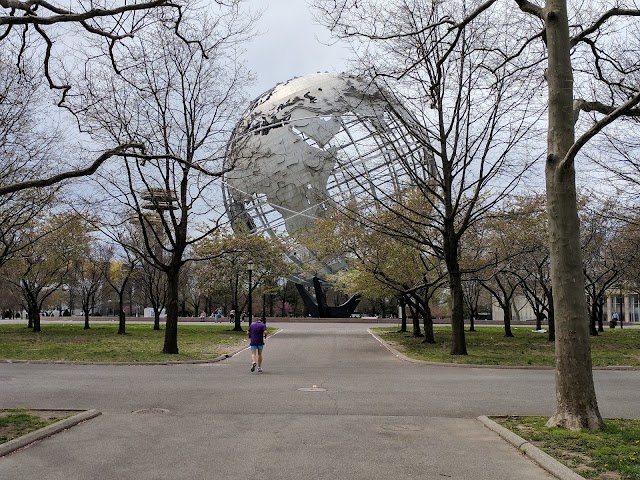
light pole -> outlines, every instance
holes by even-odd
[[[247,265],[247,267],[249,275],[249,280],[248,303],[248,315],[249,317],[248,322],[250,326],[252,323],[252,272],[254,267],[254,263],[250,260]]]
[[[262,315],[261,319],[262,323],[266,324],[266,293],[263,292],[262,299]]]

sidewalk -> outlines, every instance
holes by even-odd
[[[249,354],[246,350],[221,363],[198,365],[148,366],[52,365],[0,364],[0,405],[4,407],[98,409],[102,415],[0,459],[0,480],[24,479],[247,479],[258,475],[264,479],[385,479],[532,480],[553,478],[476,420],[479,415],[512,414],[549,415],[553,408],[553,371],[533,370],[455,369],[412,364],[397,359],[366,332],[366,325],[330,324],[281,324],[282,332],[266,340],[264,374],[249,373]],[[603,416],[616,416],[623,410],[630,416],[640,417],[637,395],[640,387],[639,372],[608,372],[596,379],[598,391],[610,392],[616,403],[603,394]]]

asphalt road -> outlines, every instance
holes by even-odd
[[[544,479],[553,478],[475,420],[478,415],[518,414],[551,415],[554,403],[554,374],[553,370],[440,367],[406,362],[395,357],[359,324],[286,324],[277,325],[284,330],[267,340],[263,374],[251,373],[248,350],[219,363],[160,366],[113,366],[50,364],[0,364],[0,407],[98,409],[104,414],[0,459],[0,479],[154,479],[245,479],[257,475],[264,479],[465,479],[483,480]],[[594,371],[601,413],[606,417],[640,418],[640,371]]]

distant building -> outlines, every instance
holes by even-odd
[[[512,321],[535,321],[536,317],[534,312],[524,295],[515,295],[511,301]],[[504,312],[496,300],[492,297],[492,316],[493,320],[504,321]]]
[[[624,322],[640,322],[640,294],[621,291],[617,293],[611,293],[606,297],[605,320],[610,320],[613,313],[616,311]],[[512,301],[512,321],[536,321],[535,315],[525,296],[521,295],[515,295]],[[504,312],[495,299],[492,299],[492,314],[494,320],[504,321]]]
[[[621,320],[625,322],[640,322],[640,295],[636,293],[625,292],[620,290],[615,293],[610,293],[606,300],[606,319],[611,319],[613,313],[616,312],[619,314]]]

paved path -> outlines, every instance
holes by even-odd
[[[0,480],[37,479],[193,479],[308,479],[385,479],[532,480],[552,478],[475,420],[479,414],[550,414],[553,408],[553,371],[440,367],[414,364],[398,360],[366,332],[366,326],[333,324],[282,324],[283,331],[267,340],[264,374],[250,373],[248,350],[217,364],[160,366],[108,366],[0,364],[0,407],[99,409],[103,415],[0,459]],[[607,417],[640,417],[640,371],[596,371],[595,377],[602,414]],[[326,389],[323,393],[299,391],[314,385]],[[165,409],[166,413],[133,413],[142,409]]]

